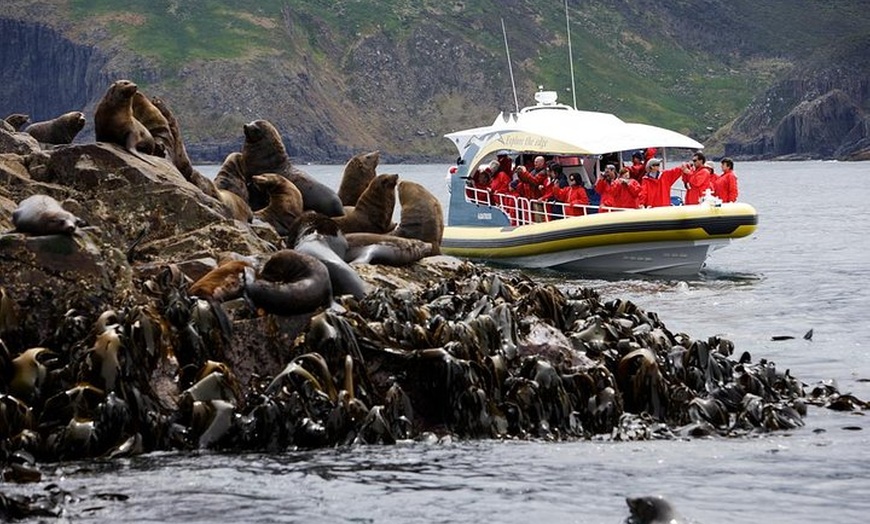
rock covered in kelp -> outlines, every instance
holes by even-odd
[[[155,450],[204,448],[269,450],[362,443],[388,443],[434,433],[469,438],[592,438],[641,439],[788,429],[801,425],[807,404],[829,405],[838,409],[866,409],[866,404],[826,386],[811,389],[765,360],[753,363],[747,353],[734,360],[732,343],[722,339],[695,340],[669,331],[657,316],[623,300],[602,301],[594,290],[561,291],[518,274],[494,271],[447,257],[430,257],[405,267],[350,265],[373,290],[367,294],[325,297],[307,312],[288,306],[266,309],[245,292],[282,240],[271,227],[232,220],[220,201],[187,180],[169,161],[157,157],[148,162],[110,144],[86,144],[0,157],[0,208],[10,215],[20,201],[34,194],[48,194],[87,225],[73,234],[36,237],[16,232],[0,236],[0,251],[6,263],[0,277],[0,449],[4,471],[24,471],[14,460],[25,452],[39,461],[126,456]],[[243,260],[255,276],[240,271],[236,290],[220,299],[191,285],[225,260]]]

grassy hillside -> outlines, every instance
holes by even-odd
[[[341,135],[338,140],[356,149],[367,144],[413,150],[416,154],[441,154],[447,145],[432,140],[452,129],[481,124],[499,109],[514,109],[501,26],[504,20],[521,105],[529,104],[536,85],[559,91],[561,102],[572,103],[564,4],[547,0],[417,0],[261,0],[247,4],[225,0],[45,0],[57,10],[57,19],[87,33],[97,45],[141,56],[158,72],[142,76],[160,83],[155,89],[181,104],[181,114],[189,113],[190,136],[206,139],[208,134],[237,132],[238,123],[252,117],[275,117],[254,112],[273,106],[289,121],[302,105],[306,112],[299,117],[332,124],[321,133]],[[865,0],[605,0],[589,1],[569,0],[577,107],[612,112],[626,119],[663,125],[704,139],[733,120],[751,100],[812,51],[835,39],[870,32]],[[199,108],[205,93],[190,92],[190,76],[227,83],[234,68],[242,75],[263,74],[242,86],[215,86],[212,105]],[[235,115],[225,113],[228,96],[234,101],[240,92],[248,108]],[[11,9],[33,12],[26,0],[11,0]],[[429,127],[406,125],[407,121],[427,122]],[[286,96],[293,98],[276,107],[275,100]]]

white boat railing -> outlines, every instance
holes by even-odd
[[[472,204],[494,207],[503,211],[509,219],[512,226],[517,226],[587,215],[597,213],[628,210],[628,208],[620,208],[607,206],[572,204],[556,201],[548,201],[523,197],[515,195],[499,193],[493,193],[488,189],[477,188],[472,186],[465,186],[465,200]]]

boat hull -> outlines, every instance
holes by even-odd
[[[728,244],[731,240],[752,234],[757,226],[757,214],[751,205],[740,203],[716,205],[677,206],[596,214],[512,227],[486,226],[449,226],[445,228],[441,249],[445,254],[507,266],[526,268],[548,268],[573,272],[609,274],[644,274],[662,276],[685,276],[697,274],[712,251]]]

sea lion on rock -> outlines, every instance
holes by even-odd
[[[24,125],[30,122],[30,117],[26,114],[17,113],[13,113],[5,117],[4,121],[10,125],[13,131],[21,131]]]
[[[432,244],[434,249],[434,254],[439,254],[443,234],[444,220],[441,204],[435,196],[420,184],[406,180],[401,180],[398,185],[398,195],[401,206],[400,225],[391,233],[399,237],[419,239]]]
[[[366,286],[357,272],[345,260],[348,244],[342,232],[338,227],[334,219],[312,211],[306,211],[292,224],[287,236],[289,244],[295,251],[308,254],[318,259],[326,266],[329,273],[333,294],[338,295],[350,294],[359,299],[366,295]]]
[[[13,212],[12,221],[16,231],[36,236],[59,234],[73,234],[82,221],[72,214],[64,209],[58,201],[48,195],[38,194],[29,197],[19,203],[18,207]]]
[[[117,80],[109,87],[97,106],[94,118],[96,140],[120,145],[133,155],[149,163],[153,163],[142,157],[139,153],[153,154],[155,149],[154,139],[146,127],[133,116],[132,99],[138,88],[136,84],[128,80]]]
[[[251,222],[254,215],[248,203],[240,197],[234,193],[226,190],[218,190],[218,199],[223,203],[229,218],[243,222]]]
[[[289,233],[291,224],[303,213],[303,201],[302,194],[289,179],[273,173],[268,173],[253,176],[252,181],[259,189],[267,193],[269,200],[268,206],[255,212],[257,217],[273,226],[280,236],[285,236]]]
[[[394,266],[403,266],[408,265],[428,256],[436,254],[434,246],[430,243],[416,239],[399,237],[393,235],[366,233],[350,233],[345,235],[348,245],[345,260],[350,263],[380,264]]]
[[[237,195],[250,205],[249,190],[249,186],[253,184],[246,172],[242,154],[238,152],[233,152],[228,155],[221,165],[214,179],[214,183],[217,189],[231,192]]]
[[[204,298],[211,298],[219,302],[241,297],[247,275],[246,272],[251,270],[251,263],[241,260],[230,260],[212,270],[192,284],[188,291],[189,295]]]
[[[345,234],[356,232],[387,233],[393,229],[396,225],[391,221],[395,204],[395,192],[398,181],[398,174],[381,174],[372,179],[368,186],[358,200],[355,206],[343,216],[334,218],[336,222]]]
[[[242,154],[245,172],[248,177],[264,173],[277,173],[289,179],[302,192],[304,209],[317,211],[328,216],[342,216],[344,211],[341,201],[336,193],[329,187],[315,180],[302,171],[292,166],[280,135],[275,126],[265,120],[257,120],[244,125],[245,139],[242,150]],[[253,210],[257,210],[267,205],[267,199],[265,195],[249,188],[250,193],[249,202]]]
[[[195,185],[206,194],[215,198],[219,198],[217,188],[212,180],[202,175],[198,170],[194,169],[190,160],[183,142],[179,124],[173,113],[165,101],[158,97],[152,97],[151,102],[160,112],[166,120],[171,134],[172,142],[167,151],[172,162],[184,178]]]
[[[163,157],[167,151],[172,151],[174,142],[167,118],[163,114],[160,110],[142,91],[137,91],[132,95],[131,104],[134,118],[143,124],[154,140],[154,155]]]
[[[332,300],[332,291],[329,274],[325,265],[313,256],[291,250],[281,250],[272,255],[265,263],[254,281],[246,284],[246,293],[256,307],[272,314],[288,316],[312,312],[320,307],[329,305]]]
[[[61,144],[70,144],[85,125],[86,121],[83,113],[79,111],[72,111],[59,116],[54,119],[32,123],[24,131],[37,139],[40,143],[56,145]]]
[[[344,206],[355,206],[358,200],[369,184],[376,177],[376,171],[379,161],[379,151],[371,151],[373,152],[359,154],[351,158],[345,165],[338,193],[339,198]]]

